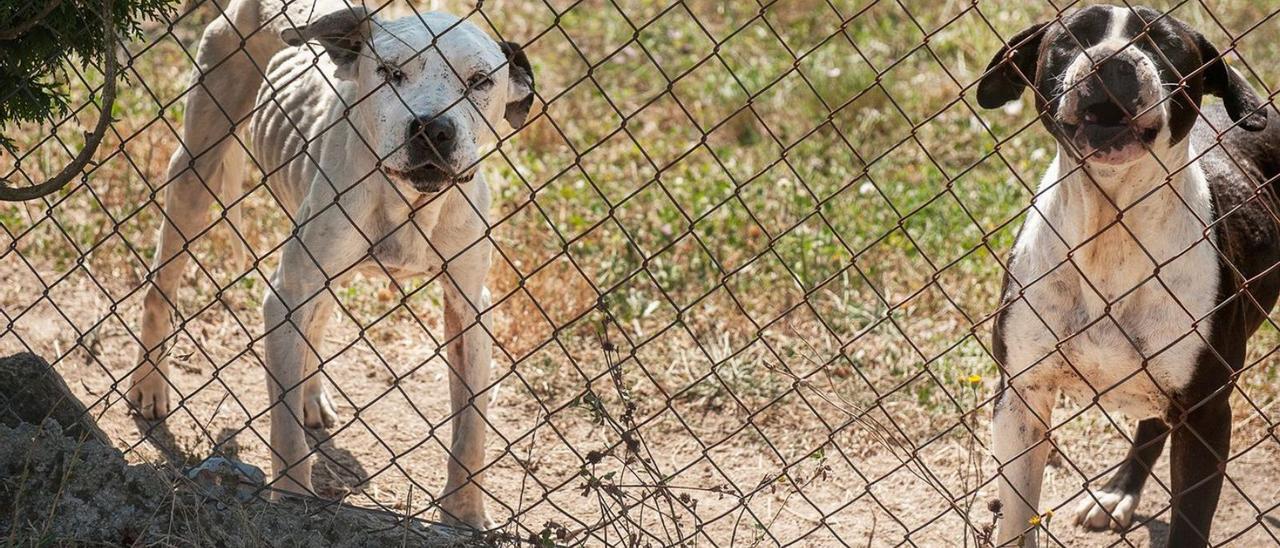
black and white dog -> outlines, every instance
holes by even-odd
[[[1051,412],[1060,391],[1079,404],[1141,418],[1128,456],[1105,486],[1087,488],[1075,521],[1089,529],[1127,528],[1166,437],[1172,437],[1172,509],[1169,545],[1206,545],[1230,449],[1231,415],[1229,397],[1236,374],[1244,367],[1247,339],[1265,319],[1280,292],[1280,242],[1279,201],[1271,182],[1280,172],[1280,129],[1267,127],[1268,108],[1202,35],[1172,16],[1147,8],[1093,6],[1022,31],[997,53],[976,90],[981,107],[995,108],[1018,99],[1028,85],[1034,90],[1039,118],[1058,143],[1058,155],[1046,171],[1008,261],[1001,307],[995,319],[993,350],[1003,373],[994,419],[995,455],[1000,463],[1000,542],[1034,545],[1043,469],[1050,450]],[[1223,105],[1200,106],[1204,93],[1222,97]]]

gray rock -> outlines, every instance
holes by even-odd
[[[14,427],[21,423],[42,424],[46,418],[52,419],[58,423],[65,434],[78,439],[92,439],[103,444],[110,444],[109,439],[98,427],[81,402],[72,394],[60,375],[40,357],[30,353],[21,353],[0,359],[0,424]]]
[[[248,501],[254,498],[265,483],[265,473],[255,466],[223,457],[214,456],[187,471],[186,477],[206,493],[216,497],[233,497],[241,501]]]

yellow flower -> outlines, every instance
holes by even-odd
[[[1050,509],[1040,515],[1032,516],[1029,520],[1029,524],[1035,527],[1044,526],[1048,527],[1048,522],[1054,517],[1054,510]]]
[[[976,374],[972,374],[966,379],[968,383],[972,385],[976,385],[981,384],[982,380],[981,376]]]

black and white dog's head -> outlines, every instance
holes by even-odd
[[[1185,141],[1197,117],[1204,93],[1221,97],[1231,118],[1244,128],[1255,132],[1266,126],[1266,111],[1259,108],[1262,102],[1240,75],[1226,65],[1219,52],[1204,36],[1173,16],[1145,7],[1092,6],[1018,32],[994,57],[976,90],[980,106],[993,109],[1018,99],[1028,85],[1032,86],[1041,120],[1073,159],[1104,165],[1128,164],[1151,154],[1158,155]]]
[[[533,103],[534,79],[531,64],[517,43],[495,41],[472,23],[444,13],[421,13],[387,21],[374,16],[362,7],[352,7],[319,17],[307,25],[282,32],[283,40],[294,47],[313,40],[321,44],[334,65],[333,76],[355,86],[348,118],[356,125],[364,141],[381,160],[382,170],[393,181],[419,192],[438,192],[450,183],[468,181],[473,177],[484,147],[494,142],[502,119],[514,127],[522,126]]]

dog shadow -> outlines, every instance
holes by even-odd
[[[238,439],[238,435],[246,430],[243,428],[233,428],[225,425],[214,437],[215,444],[212,450],[212,454],[222,456],[226,458],[239,461],[241,452],[243,448]]]
[[[181,443],[170,428],[168,420],[151,421],[135,415],[132,419],[141,437],[152,444],[161,454],[170,465],[180,470],[198,463],[201,459]]]
[[[314,452],[314,464],[312,470],[313,486],[319,496],[330,499],[339,499],[362,492],[369,479],[369,474],[352,452],[334,444],[333,435],[329,431],[306,429],[308,445]]]
[[[1166,546],[1170,527],[1168,522],[1160,519],[1152,519],[1144,523],[1143,527],[1147,529],[1149,538],[1148,545],[1154,548]]]
[[[369,474],[352,452],[335,444],[331,435],[326,430],[314,430],[306,429],[308,445],[313,452],[312,481],[316,494],[322,498],[334,500],[353,494],[362,492],[369,478]],[[246,430],[229,427],[223,427],[215,437],[216,443],[213,453],[238,461],[243,448],[237,437]],[[270,471],[263,469],[268,475]]]

